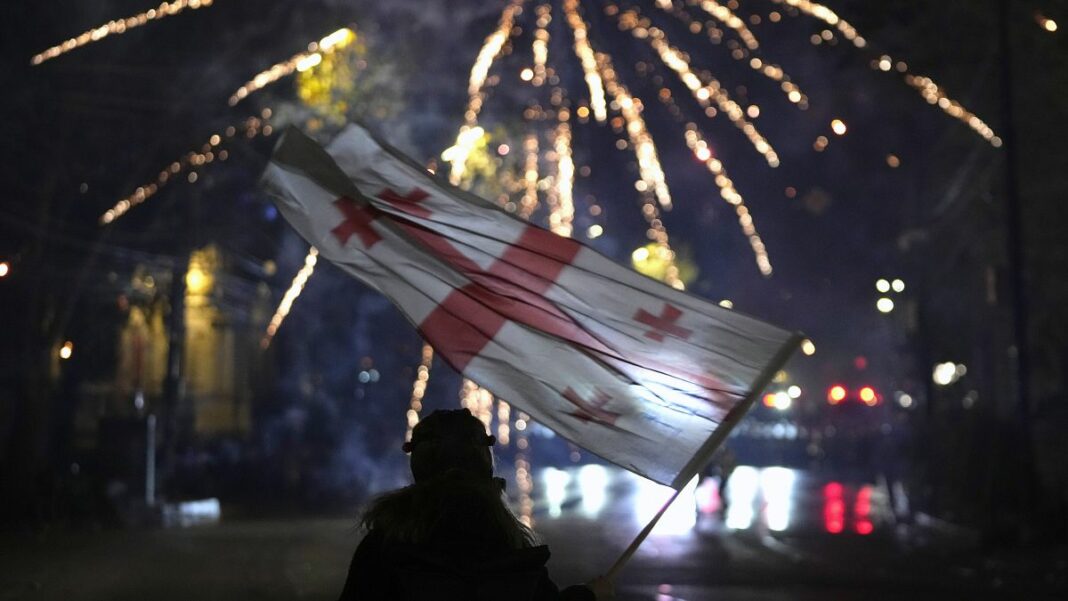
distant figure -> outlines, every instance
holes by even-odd
[[[493,461],[490,448],[496,441],[467,409],[434,412],[415,426],[411,441],[404,444],[415,483],[376,499],[361,520],[367,534],[354,553],[340,601],[496,601],[525,600],[602,601],[613,597],[612,583],[603,578],[560,591],[549,578],[545,564],[551,554],[528,527],[519,522],[503,501],[504,479],[493,477]]]

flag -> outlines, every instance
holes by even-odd
[[[356,125],[350,125],[325,148],[291,127],[279,142],[264,175],[264,185],[286,219],[325,258],[390,299],[450,366],[569,440],[626,469],[678,489],[709,461],[712,452],[800,342],[795,334],[674,289],[624,267],[580,243],[520,220],[495,205],[446,183]]]

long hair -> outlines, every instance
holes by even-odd
[[[365,529],[379,533],[388,542],[451,549],[465,547],[480,550],[503,550],[536,546],[538,542],[533,532],[516,518],[503,500],[503,480],[493,477],[493,458],[489,448],[496,440],[486,433],[485,426],[466,409],[449,411],[436,411],[415,426],[411,440],[403,448],[411,453],[410,465],[416,483],[376,498],[364,513],[361,523]]]
[[[518,549],[536,546],[540,543],[532,530],[520,522],[505,503],[500,485],[493,479],[477,479],[457,470],[451,471],[425,482],[419,482],[381,496],[371,503],[362,517],[361,524],[366,530],[378,532],[387,543],[407,544],[443,550],[454,550],[460,548],[484,551]]]

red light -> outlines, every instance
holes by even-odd
[[[854,516],[855,518],[854,529],[858,534],[865,535],[872,533],[874,529],[873,525],[870,519],[872,487],[869,484],[861,487],[857,494],[854,505]]]
[[[858,356],[854,358],[853,364],[856,370],[861,371],[865,370],[868,366],[868,359],[864,356]]]
[[[764,395],[763,400],[763,404],[767,407],[774,407],[775,403],[775,394],[769,393]]]
[[[847,394],[846,389],[840,385],[834,385],[829,389],[827,397],[830,404],[835,405],[844,400]]]
[[[877,397],[876,393],[873,388],[869,386],[864,386],[859,392],[859,396],[862,401],[869,406],[874,406],[877,402]]]
[[[845,517],[845,504],[842,496],[843,492],[843,488],[841,484],[837,482],[830,482],[823,488],[824,498],[823,517],[825,530],[830,533],[835,534],[841,533],[844,529]]]

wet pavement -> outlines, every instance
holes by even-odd
[[[974,599],[1063,599],[1066,563],[1045,553],[1033,559],[990,559],[967,549],[958,535],[899,523],[892,508],[902,509],[905,499],[892,485],[863,479],[841,480],[788,469],[739,466],[731,476],[722,496],[715,480],[690,485],[617,578],[617,599],[663,601],[729,600]],[[187,528],[40,534],[32,538],[0,540],[0,599],[262,599],[334,599],[339,591],[357,538],[355,518],[229,521],[225,507],[221,523]],[[613,468],[585,466],[566,470],[547,469],[535,473],[535,527],[552,549],[551,574],[560,585],[580,582],[605,571],[672,491]]]

